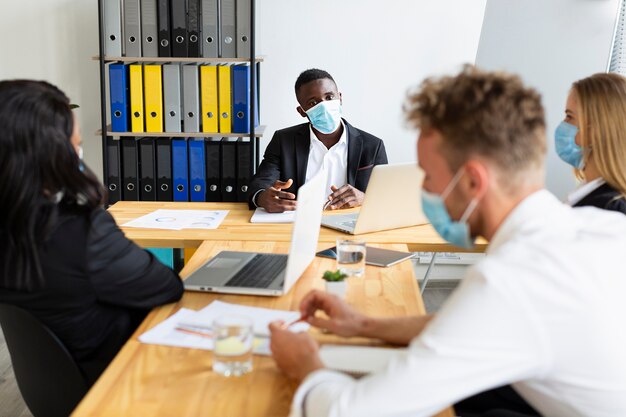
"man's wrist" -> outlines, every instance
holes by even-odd
[[[297,378],[298,383],[300,383],[309,375],[317,370],[324,369],[324,365],[318,355],[314,355],[316,356],[309,362],[305,363],[301,370],[300,370],[299,374]]]

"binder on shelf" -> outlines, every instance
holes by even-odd
[[[221,173],[221,157],[220,153],[221,143],[221,139],[212,137],[205,140],[205,154],[206,176],[206,201],[211,202],[221,202],[221,185],[220,181]]]
[[[170,138],[157,138],[155,141],[156,165],[156,183],[157,187],[156,192],[156,197],[157,201],[173,201],[172,184],[172,165],[171,142]]]
[[[202,0],[202,56],[206,58],[215,58],[219,57],[218,18],[218,0]]]
[[[159,65],[146,65],[144,67],[144,96],[145,106],[146,132],[163,132],[163,116],[162,71],[162,67]]]
[[[218,99],[217,76],[217,67],[213,65],[202,65],[200,68],[201,104],[202,118],[202,132],[218,132],[219,124]]]
[[[188,156],[187,139],[173,138],[172,141],[172,168],[173,192],[173,201],[189,201],[188,161]]]
[[[122,185],[122,199],[128,201],[139,201],[138,184],[138,168],[137,147],[136,140],[132,137],[124,137],[120,139],[122,167],[122,176],[123,180]]]
[[[139,159],[140,167],[139,184],[140,188],[139,195],[141,201],[156,201],[156,185],[155,154],[155,141],[151,138],[143,138],[139,140]]]
[[[250,122],[249,118],[250,110],[250,105],[249,101],[250,95],[250,66],[246,65],[232,65],[232,120],[232,130],[236,133],[250,133]],[[255,107],[255,127],[259,125],[258,118],[258,104]],[[258,94],[255,94],[255,99],[258,98]]]
[[[132,57],[142,57],[141,44],[141,33],[140,0],[124,0],[124,25],[123,29],[125,40],[125,56]]]
[[[201,57],[200,27],[201,22],[200,17],[200,0],[187,0],[187,23],[186,23],[188,38],[188,57]]]
[[[237,202],[237,194],[236,190],[237,184],[237,160],[237,138],[230,138],[226,137],[221,139],[221,171],[220,176],[221,200],[225,202]]]
[[[231,90],[231,67],[228,65],[218,65],[218,102],[220,118],[219,119],[219,132],[224,133],[231,133],[232,131],[231,125],[232,121],[231,116],[232,111],[231,98],[232,91]]]
[[[183,132],[200,132],[199,120],[200,118],[199,109],[199,85],[198,66],[195,64],[187,64],[182,66],[183,78],[183,111],[184,115],[183,120]]]
[[[107,154],[106,167],[106,184],[108,191],[108,204],[113,204],[120,200],[121,200],[121,171],[119,141],[112,138],[114,137],[106,136],[106,150]]]
[[[171,34],[172,56],[175,57],[187,57],[188,49],[187,41],[188,37],[187,30],[187,0],[171,0],[170,17],[170,28]]]
[[[249,139],[242,138],[238,138],[237,143],[237,153],[236,157],[237,163],[237,202],[248,202],[249,186],[251,175],[251,170],[252,166],[251,161],[251,143]]]
[[[111,130],[114,132],[129,132],[128,105],[128,97],[127,66],[117,63],[109,65],[110,108],[111,112]]]
[[[170,13],[169,8],[170,0],[157,0],[157,20],[158,42],[158,57],[171,57],[170,32]]]
[[[157,0],[141,0],[141,23],[142,45],[142,57],[158,57],[158,45],[157,16]]]
[[[221,0],[220,5],[219,33],[220,39],[220,56],[226,58],[234,58],[237,56],[236,27],[236,8],[235,4],[236,0]]]
[[[136,64],[131,64],[129,67],[130,89],[130,99],[131,121],[131,132],[144,132],[144,120],[143,97],[143,86],[142,65]]]
[[[163,87],[164,107],[165,129],[166,132],[181,132],[181,93],[180,89],[181,85],[180,68],[180,64],[165,64],[163,67]]]
[[[205,148],[204,139],[200,138],[194,139],[190,138],[188,142],[189,162],[189,179],[190,201],[195,202],[206,202],[206,177],[205,154]]]
[[[122,42],[121,21],[122,17],[121,2],[120,0],[110,0],[104,2],[103,6],[104,32],[105,39],[104,52],[105,56],[110,57],[122,57]]]
[[[250,58],[250,46],[249,41],[250,37],[251,9],[251,4],[250,0],[236,0],[236,32],[237,36],[236,53],[238,58]]]

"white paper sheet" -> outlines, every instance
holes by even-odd
[[[176,230],[189,229],[216,229],[222,222],[228,213],[228,210],[171,210],[159,209],[122,225],[125,227],[148,228],[157,229]]]
[[[299,318],[299,313],[287,311],[242,306],[218,301],[214,301],[202,310],[196,311],[184,308],[138,337],[141,343],[209,350],[213,350],[213,339],[209,337],[191,334],[176,329],[180,326],[189,327],[197,327],[201,326],[210,329],[214,319],[223,315],[244,315],[253,319],[255,337],[253,350],[255,354],[270,355],[269,342],[269,331],[267,327],[272,320],[283,320],[288,323]],[[310,326],[306,323],[298,323],[289,328],[293,331],[306,331]]]
[[[286,211],[282,213],[268,213],[265,209],[261,208],[257,208],[252,216],[250,220],[251,223],[293,223],[295,220],[295,211]]]

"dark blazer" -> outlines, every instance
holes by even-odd
[[[609,184],[605,183],[591,192],[574,205],[574,207],[591,206],[607,210],[616,211],[626,214],[626,201],[617,190],[610,186]]]
[[[45,288],[33,292],[17,291],[0,288],[0,302],[13,304],[26,309],[44,323],[61,340],[93,383],[153,307],[181,299],[183,292],[183,285],[177,274],[157,260],[153,255],[139,247],[124,236],[109,213],[100,208],[91,212],[61,209],[55,229],[39,253],[42,270],[45,278]]]
[[[276,131],[264,154],[264,158],[250,184],[250,190],[249,205],[251,209],[256,208],[252,200],[257,191],[271,187],[277,179],[285,182],[289,178],[293,179],[293,184],[287,191],[296,194],[298,189],[305,182],[310,146],[310,134],[309,123],[306,123]],[[348,131],[347,176],[347,183],[365,193],[373,167],[380,164],[387,164],[387,157],[383,141],[376,137],[352,126],[344,119],[343,121]]]

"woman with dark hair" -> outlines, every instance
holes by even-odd
[[[0,301],[26,309],[52,330],[66,346],[90,380],[94,382],[152,307],[181,299],[184,286],[175,273],[125,237],[103,206],[105,199],[104,187],[81,161],[80,134],[67,97],[58,88],[45,82],[16,80],[0,82],[0,245]]]

